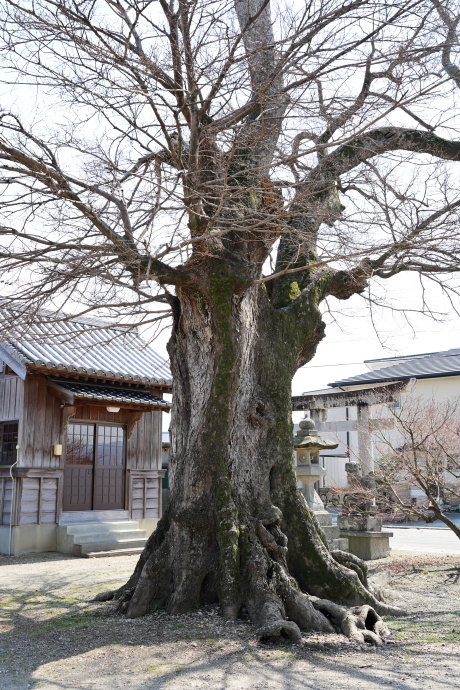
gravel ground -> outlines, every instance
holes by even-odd
[[[387,621],[394,632],[395,643],[376,650],[352,644],[341,635],[305,635],[302,645],[277,646],[257,643],[252,625],[246,619],[225,625],[217,608],[208,607],[190,615],[171,616],[159,610],[134,621],[114,615],[112,604],[93,604],[90,600],[97,592],[123,584],[134,568],[136,557],[81,559],[51,553],[9,558],[0,556],[0,686],[1,690],[89,688],[108,690],[128,687],[139,690],[208,688],[212,690],[285,690],[289,688],[336,689],[390,687],[404,689],[460,687],[460,556],[412,556],[397,554],[373,564],[378,569],[390,569],[393,581],[390,601],[406,608],[408,616]]]

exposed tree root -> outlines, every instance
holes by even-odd
[[[245,535],[243,553],[246,564],[245,573],[249,583],[245,604],[251,619],[257,626],[257,633],[260,639],[273,639],[284,637],[296,642],[301,641],[301,630],[314,630],[333,633],[333,629],[326,617],[316,610],[309,599],[299,591],[297,584],[288,572],[286,562],[287,540],[277,524],[265,527],[259,520],[256,525],[256,535]]]
[[[262,639],[285,637],[297,643],[301,638],[301,631],[333,632],[338,630],[357,642],[382,645],[391,634],[374,608],[368,605],[348,608],[323,599],[313,600],[300,591],[297,583],[288,572],[286,559],[287,551],[287,539],[278,525],[266,526],[258,522],[257,527],[257,535],[259,539],[259,552],[256,559],[252,560],[251,579],[251,593],[246,604],[251,618],[258,626],[258,637]],[[335,554],[345,565],[353,567],[349,577],[359,578],[359,583],[362,588],[367,584],[367,568],[359,559],[352,555],[339,552]],[[366,598],[375,599],[371,592],[366,592]],[[377,606],[382,606],[381,602],[377,602]]]
[[[329,618],[341,631],[345,635],[354,641],[362,644],[367,643],[377,646],[381,646],[390,636],[390,631],[381,618],[372,607],[366,605],[349,609],[326,600],[317,600],[313,602],[314,607]]]
[[[325,549],[327,559],[339,569],[340,577],[352,589],[354,598],[364,600],[364,605],[347,607],[326,599],[313,597],[302,592],[296,579],[290,574],[288,564],[288,540],[280,526],[281,514],[276,509],[271,523],[267,520],[255,520],[249,525],[239,526],[240,570],[240,584],[238,598],[222,607],[225,618],[236,618],[241,607],[245,606],[252,622],[257,626],[258,639],[287,639],[295,643],[301,642],[303,631],[340,632],[357,642],[378,645],[384,644],[390,633],[377,611],[396,613],[401,612],[380,602],[367,588],[367,566],[353,555],[339,551],[329,554],[321,539],[318,546]],[[96,597],[97,601],[118,600],[118,610],[130,617],[141,616],[156,607],[163,607],[171,613],[187,610],[205,601],[218,601],[223,582],[208,576],[211,565],[208,554],[217,552],[212,549],[199,548],[198,532],[181,532],[181,538],[186,540],[187,552],[195,553],[195,559],[186,563],[176,557],[182,552],[177,549],[177,523],[171,521],[168,530],[162,522],[160,533],[152,535],[133,575],[124,587],[111,591],[103,592]]]
[[[331,554],[335,561],[348,568],[356,572],[362,584],[366,587],[368,587],[367,576],[367,567],[366,563],[353,554],[339,550],[332,550]]]
[[[396,607],[390,606],[379,600],[367,585],[367,567],[360,559],[350,554],[339,551],[329,552],[325,538],[315,517],[306,504],[304,498],[296,488],[295,481],[285,469],[275,465],[272,471],[271,484],[272,498],[283,514],[282,528],[290,542],[286,559],[289,571],[302,591],[321,599],[327,599],[343,606],[352,606],[367,605],[373,607],[378,614],[395,616],[404,615],[404,611]]]

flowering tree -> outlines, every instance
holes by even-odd
[[[452,398],[441,402],[433,399],[429,401],[408,395],[399,408],[391,408],[391,414],[394,420],[394,428],[390,430],[382,430],[377,433],[378,448],[381,456],[376,465],[375,473],[378,485],[378,506],[385,511],[394,509],[404,516],[417,518],[429,523],[439,520],[446,524],[460,539],[460,529],[443,511],[443,504],[450,499],[458,504],[460,497],[460,398]],[[411,487],[416,489],[422,494],[420,502],[411,494]],[[425,508],[431,509],[429,514]]]

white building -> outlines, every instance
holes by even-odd
[[[409,395],[426,399],[427,403],[433,399],[441,402],[460,395],[460,348],[446,351],[369,360],[365,361],[368,372],[330,383],[328,388],[317,391],[310,391],[293,399],[293,409],[310,409],[310,413],[319,420],[317,428],[323,436],[340,443],[337,449],[322,454],[322,463],[328,472],[322,481],[323,486],[347,487],[345,467],[346,459],[363,461],[363,457],[369,456],[367,461],[370,467],[376,450],[371,438],[366,442],[364,435],[357,429],[362,427],[362,415],[369,416],[369,429],[384,417],[392,418],[390,412],[385,412],[385,406],[399,405],[403,396]],[[386,400],[383,404],[376,397],[372,403],[372,394],[378,395],[380,391]]]

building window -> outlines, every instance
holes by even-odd
[[[17,458],[18,432],[18,421],[8,421],[6,422],[0,422],[0,466],[11,466],[16,462]]]

